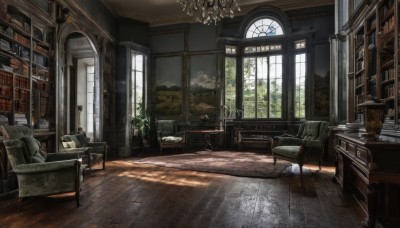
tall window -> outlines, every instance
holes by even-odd
[[[131,87],[131,92],[132,100],[131,98],[132,117],[136,117],[137,113],[139,107],[144,104],[144,55],[140,53],[136,52],[132,52],[132,56]]]
[[[282,55],[270,55],[272,56],[258,57],[245,57],[243,63],[243,118],[282,118]]]
[[[246,119],[273,119],[292,118],[301,119],[306,118],[306,110],[305,106],[306,98],[306,79],[307,73],[306,69],[307,63],[306,47],[306,39],[297,40],[292,43],[288,42],[293,38],[289,34],[285,34],[285,29],[281,21],[274,20],[273,17],[266,16],[263,18],[258,18],[250,23],[247,30],[243,31],[243,39],[238,41],[236,46],[233,45],[225,46],[225,106],[233,108],[233,105],[237,105],[236,109],[241,111],[241,118]],[[294,115],[290,116],[284,113],[285,110],[294,110]],[[241,64],[236,64],[236,60],[241,59]],[[232,72],[241,72],[237,76]],[[241,78],[233,78],[232,75],[234,75]],[[239,84],[232,87],[235,82]],[[296,80],[294,82],[288,81],[293,79]],[[294,63],[291,61],[284,61],[293,59]],[[235,58],[231,58],[233,54]]]
[[[295,86],[295,108],[294,106],[295,114],[295,118],[305,118],[305,97],[306,89],[305,85],[306,81],[306,54],[304,53],[299,53],[295,55],[295,81],[296,79]],[[295,41],[295,49],[299,50],[304,49],[306,44],[305,40]]]
[[[228,57],[226,57],[225,60],[225,118],[235,118],[236,116],[236,58]]]
[[[92,136],[94,132],[94,94],[95,83],[94,72],[94,66],[92,65],[87,65],[87,97],[86,101],[87,111],[87,131],[86,129],[87,136]]]

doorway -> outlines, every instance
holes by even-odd
[[[75,133],[81,131],[86,132],[86,136],[93,140],[99,133],[98,131],[100,123],[100,98],[99,94],[100,88],[99,75],[98,56],[91,42],[87,37],[80,33],[72,33],[67,38],[65,44],[65,58],[66,64],[64,96],[66,99],[65,104],[67,104],[66,112],[67,116],[64,120],[64,126],[66,126],[68,133]]]

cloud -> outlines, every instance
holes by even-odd
[[[170,81],[166,81],[158,80],[156,82],[156,86],[166,86],[168,88],[176,86],[178,86],[178,85]]]
[[[209,89],[215,89],[216,85],[216,81],[215,77],[209,77],[208,75],[201,71],[198,71],[195,77],[190,81],[191,86],[197,86],[195,85]]]

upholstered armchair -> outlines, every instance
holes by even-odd
[[[77,134],[65,135],[61,137],[62,144],[63,148],[60,152],[67,153],[76,149],[86,150],[89,149],[88,156],[88,168],[91,170],[94,165],[98,163],[102,163],[102,169],[105,170],[105,164],[107,156],[107,150],[108,146],[106,142],[88,142],[87,138],[85,133],[79,133]]]
[[[157,138],[160,148],[160,152],[163,152],[163,149],[168,148],[182,148],[182,152],[184,149],[186,141],[186,131],[178,132],[177,128],[177,124],[175,120],[157,120],[156,123]]]
[[[25,197],[40,196],[56,194],[68,192],[75,192],[77,206],[79,206],[79,198],[81,182],[83,181],[81,164],[80,153],[45,153],[40,150],[40,142],[33,137],[31,129],[24,126],[7,126],[3,128],[3,134],[7,138],[4,142],[10,164],[17,177],[19,189],[19,202],[21,203]]]
[[[281,159],[296,163],[298,163],[300,168],[300,173],[302,176],[302,168],[303,164],[310,162],[318,162],[320,170],[325,147],[329,134],[329,126],[328,122],[322,121],[306,121],[300,125],[297,135],[285,135],[279,136],[274,138],[272,149],[272,154],[274,158],[274,165],[277,159]]]

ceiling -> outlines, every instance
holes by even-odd
[[[148,23],[151,27],[179,23],[190,23],[195,22],[194,19],[186,15],[182,10],[177,0],[101,0],[104,4],[115,16],[125,18],[132,19]],[[268,5],[278,7],[285,11],[289,10],[305,8],[317,6],[332,5],[334,4],[335,0],[237,0],[241,10],[237,15],[242,15],[247,13],[256,7],[262,5]]]

